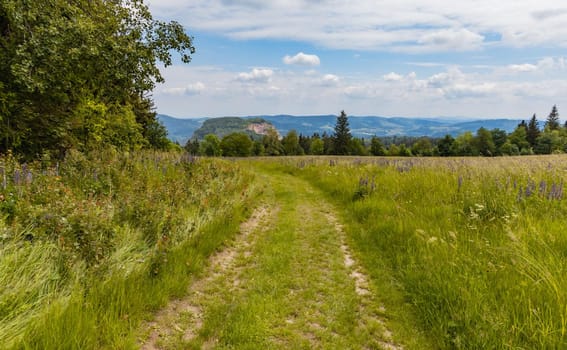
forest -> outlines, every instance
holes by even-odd
[[[567,125],[560,124],[558,108],[554,105],[542,128],[535,113],[529,121],[523,121],[510,133],[500,129],[489,130],[483,127],[479,128],[476,133],[466,132],[455,137],[448,135],[442,138],[398,136],[362,138],[355,138],[350,133],[348,118],[343,110],[337,120],[334,133],[303,135],[292,130],[282,138],[275,131],[269,132],[258,140],[238,131],[220,138],[214,134],[209,134],[201,141],[196,138],[189,140],[184,147],[190,154],[208,156],[245,156],[345,155],[366,156],[438,156],[442,157],[455,156],[507,156],[545,154],[559,154],[567,152]]]

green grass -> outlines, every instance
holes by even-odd
[[[300,158],[234,162],[204,159],[195,162],[178,154],[101,154],[89,158],[72,152],[64,162],[21,165],[8,156],[0,158],[0,336],[3,349],[93,349],[138,348],[139,325],[174,297],[185,296],[190,282],[206,268],[210,256],[235,238],[240,223],[259,200],[278,213],[257,229],[248,255],[240,251],[235,266],[205,288],[207,292],[196,301],[203,309],[204,323],[196,338],[187,343],[177,338],[166,344],[172,348],[198,348],[212,342],[219,348],[255,349],[260,348],[380,348],[385,325],[394,333],[394,340],[408,349],[559,349],[567,346],[567,234],[564,228],[567,208],[562,192],[567,160],[559,156],[488,159]],[[346,242],[370,278],[372,298],[365,301],[357,295],[341,254],[341,238],[328,218],[330,214],[345,224]]]
[[[0,212],[4,218],[0,223],[0,330],[1,348],[28,349],[64,349],[137,348],[136,330],[142,320],[176,296],[183,295],[192,276],[202,270],[209,256],[237,232],[239,223],[249,214],[248,210],[257,190],[252,184],[251,175],[234,164],[218,160],[192,160],[181,154],[145,153],[129,155],[102,154],[89,158],[72,152],[64,162],[56,164],[19,164],[9,157],[0,159],[1,171],[7,179],[0,189]]]
[[[285,174],[266,163],[256,163],[253,167],[262,174],[256,177],[268,182],[263,198],[265,205],[272,207],[272,219],[260,226],[255,234],[257,238],[249,255],[238,255],[236,266],[232,271],[226,271],[194,302],[202,306],[205,315],[204,324],[197,338],[189,344],[180,345],[179,340],[168,343],[173,348],[200,348],[206,344],[215,344],[216,349],[346,349],[381,348],[381,342],[388,341],[383,337],[385,317],[381,312],[379,299],[373,296],[364,301],[355,292],[354,283],[344,262],[344,256],[341,250],[342,241],[335,227],[326,216],[334,214],[334,209],[329,205],[320,192],[301,179]],[[234,288],[234,280],[239,280],[238,288]]]
[[[349,234],[376,284],[380,284],[384,271],[391,273],[425,334],[441,349],[507,349],[566,348],[567,284],[567,235],[564,229],[564,219],[567,215],[567,206],[564,201],[551,198],[551,188],[561,186],[567,162],[563,157],[529,157],[531,158],[426,160],[418,159],[397,160],[372,159],[368,162],[346,159],[331,167],[328,160],[306,164],[305,160],[287,160],[288,169],[323,189],[343,210]],[[391,305],[400,304],[401,300],[393,298]]]

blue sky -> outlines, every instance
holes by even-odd
[[[158,86],[153,95],[158,112],[178,117],[227,116],[290,114],[304,115],[337,114],[343,109],[350,115],[370,115],[419,117],[530,118],[534,112],[543,121],[555,103],[562,113],[563,100],[567,97],[567,4],[562,0],[349,0],[153,0],[148,3],[155,18],[179,21],[195,39],[196,52],[191,63],[186,65],[178,63],[161,71],[167,82]]]

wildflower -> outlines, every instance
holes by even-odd
[[[14,172],[13,181],[14,179],[14,184],[19,185],[21,180],[21,174],[19,170],[15,170]]]
[[[528,184],[526,186],[525,193],[526,197],[530,197],[533,193],[535,188],[535,183],[533,181],[529,180],[528,179]]]
[[[539,185],[539,194],[540,196],[544,196],[546,192],[547,186],[546,182],[543,180],[542,180]]]
[[[427,240],[428,245],[429,244],[433,244],[437,242],[438,240],[438,238],[434,236],[433,236],[431,237]]]

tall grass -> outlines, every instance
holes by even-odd
[[[62,349],[67,348],[136,348],[136,340],[133,334],[142,319],[173,296],[183,294],[191,276],[199,271],[208,256],[234,234],[256,189],[250,186],[252,176],[233,163],[218,160],[194,159],[182,154],[165,153],[114,154],[104,152],[88,158],[79,153],[70,153],[63,162],[44,161],[33,164],[18,164],[10,155],[0,158],[0,309],[0,348]]]
[[[372,159],[366,162],[354,159],[287,160],[287,170],[305,177],[324,190],[342,207],[349,222],[348,231],[369,272],[377,278],[385,267],[391,272],[423,328],[440,349],[555,349],[567,347],[567,233],[565,226],[567,207],[562,191],[567,169],[567,158],[551,156],[543,157],[493,159]]]

